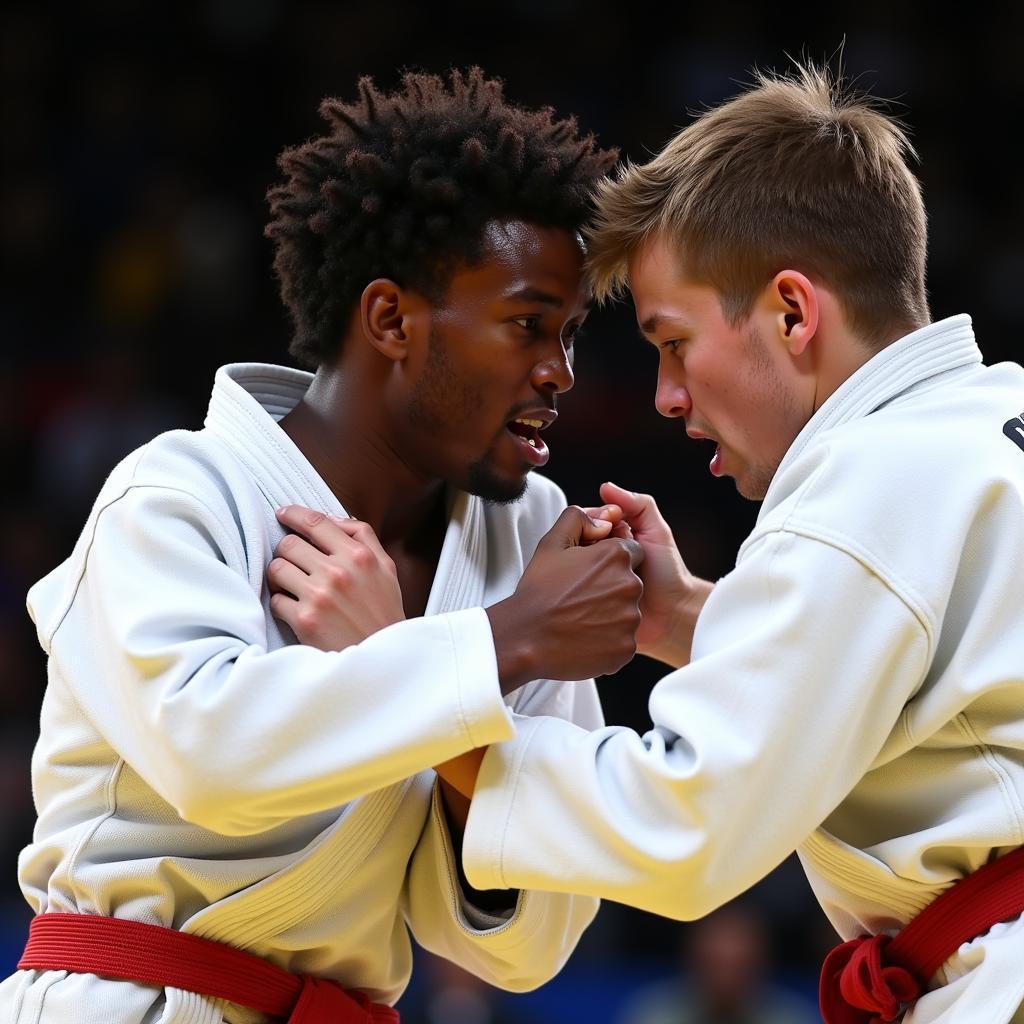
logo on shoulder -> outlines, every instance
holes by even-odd
[[[1021,416],[1008,420],[1003,426],[1003,433],[1020,448],[1024,452],[1024,414]]]

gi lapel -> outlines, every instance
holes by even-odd
[[[424,615],[432,615],[483,605],[487,566],[487,541],[482,499],[459,490],[452,501],[448,527]]]

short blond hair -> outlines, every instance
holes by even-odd
[[[660,154],[644,166],[628,163],[596,187],[596,214],[587,231],[588,265],[597,298],[604,300],[626,288],[628,261],[646,241],[661,235],[677,247],[682,268],[691,279],[712,285],[718,291],[725,315],[735,324],[747,318],[757,295],[780,269],[795,268],[827,284],[838,297],[851,329],[869,345],[880,346],[930,319],[925,289],[926,219],[919,183],[906,162],[916,155],[902,126],[880,109],[877,99],[854,93],[826,68],[807,64],[786,75],[757,72],[751,89],[701,116],[672,139]]]

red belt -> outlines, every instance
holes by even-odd
[[[922,994],[937,969],[964,943],[978,936],[997,923],[1024,914],[1024,848],[1020,848],[980,868],[942,893],[895,936],[881,935],[867,936],[838,945],[827,955],[822,968],[819,991],[820,1008],[825,1024],[889,1024]]]
[[[89,973],[161,987],[173,987],[228,1001],[288,1020],[288,1024],[399,1024],[399,1015],[392,1007],[372,1003],[362,992],[347,991],[331,980],[291,973],[259,957],[212,940],[141,922],[90,915],[50,913],[37,916],[31,923],[28,942],[17,968]]]

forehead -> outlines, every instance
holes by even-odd
[[[712,286],[694,281],[686,275],[680,253],[674,244],[660,234],[648,240],[635,251],[629,261],[627,271],[628,285],[634,302],[638,322],[645,333],[653,334],[664,320],[679,323],[722,314],[718,294]]]
[[[479,261],[476,265],[456,271],[451,283],[448,297],[476,297],[487,299],[531,287],[554,294],[567,303],[575,301],[584,287],[583,274],[584,249],[579,235],[562,228],[542,226],[513,220],[489,222],[484,229]]]

